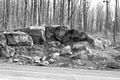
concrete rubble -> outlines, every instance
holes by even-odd
[[[29,33],[21,32],[17,32],[19,31],[12,33],[4,33],[0,35],[5,37],[0,37],[0,59],[5,59],[4,63],[5,62],[9,62],[14,64],[27,65],[43,66],[52,67],[66,67],[73,68],[86,69],[97,70],[116,69],[120,69],[120,52],[117,50],[111,47],[112,46],[112,42],[110,40],[104,39],[101,37],[94,37],[94,38],[89,36],[85,33],[81,32],[79,32],[76,30],[72,30],[72,32],[70,35],[69,31],[71,32],[70,30],[66,30],[66,32],[65,33],[60,35],[61,32],[56,34],[54,32],[50,32],[51,31],[51,27],[49,33],[48,35],[47,33],[47,39],[42,38],[43,35],[39,36],[38,40],[44,40],[38,45],[36,44],[40,42],[39,41],[37,42],[31,38],[28,34]],[[17,42],[7,44],[7,42],[11,40],[12,39]],[[6,42],[2,43],[4,38],[7,37],[7,38]],[[55,30],[59,31],[59,28],[54,28]],[[17,38],[13,36],[16,35],[17,35]],[[15,40],[16,38],[17,40],[17,41]],[[9,37],[7,36],[10,35]],[[60,36],[61,38],[58,37]],[[57,39],[56,37],[57,35]],[[19,33],[19,36],[18,34]],[[42,39],[39,39],[40,38]]]

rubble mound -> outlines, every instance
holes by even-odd
[[[120,52],[114,48],[111,47],[112,43],[111,41],[100,37],[94,37],[94,38],[89,36],[85,33],[83,32],[79,32],[75,30],[67,30],[65,33],[60,35],[60,32],[56,33],[56,34],[53,32],[48,32],[52,34],[47,34],[47,36],[49,36],[45,43],[41,45],[36,45],[38,44],[31,45],[32,44],[34,40],[32,42],[31,38],[27,38],[25,37],[30,37],[25,33],[24,34],[28,36],[24,37],[26,36],[20,36],[24,33],[21,33],[19,32],[20,35],[19,35],[16,36],[20,38],[13,37],[17,34],[10,33],[5,34],[5,37],[0,37],[4,39],[6,36],[7,38],[6,42],[10,41],[11,43],[8,45],[2,43],[2,41],[4,40],[0,39],[0,58],[1,60],[5,59],[4,63],[5,62],[9,62],[14,64],[27,65],[39,66],[54,67],[65,67],[82,69],[101,70],[107,70],[116,69],[120,69]],[[29,42],[30,42],[30,45],[27,45],[25,44]],[[55,38],[57,37],[61,36],[60,37],[62,38]],[[11,40],[14,40],[12,44]],[[24,40],[24,44],[22,43],[23,41],[21,40]],[[18,35],[18,32],[15,33],[17,33]],[[19,43],[20,45],[17,44]],[[54,38],[53,36],[54,34]],[[14,47],[13,45],[14,43]]]

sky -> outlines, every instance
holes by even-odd
[[[91,4],[91,8],[96,6],[98,2],[99,3],[103,3],[104,6],[106,6],[106,3],[102,1],[105,1],[103,0],[90,0],[92,1]],[[115,0],[109,0],[109,4],[111,7],[111,9],[114,13],[115,9]],[[119,1],[120,3],[120,0],[118,0]]]
[[[103,1],[105,0],[92,0],[91,6],[96,6],[96,4],[101,2],[101,4],[102,2],[104,6],[105,4]],[[109,0],[109,4],[113,7],[115,6],[115,0]],[[119,1],[120,1],[120,0],[119,0]]]

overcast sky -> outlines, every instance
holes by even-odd
[[[106,6],[106,3],[102,2],[105,0],[92,0],[91,5],[91,7],[95,7],[97,4],[98,3],[103,3],[104,6]],[[115,0],[109,0],[109,3],[111,7],[111,9],[114,13],[115,7]],[[118,0],[119,1],[120,3],[120,0]]]
[[[106,4],[102,2],[105,0],[92,0],[91,6],[96,6],[96,4],[101,2],[102,3],[105,5]],[[115,0],[109,0],[109,4],[114,7],[115,3]],[[119,0],[119,1],[120,1],[120,0]]]

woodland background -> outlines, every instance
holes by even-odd
[[[96,7],[91,7],[91,0],[0,0],[0,27],[1,31],[6,30],[10,30],[27,27],[29,26],[33,26],[50,25],[68,25],[72,28],[77,29],[81,31],[90,32],[102,32],[106,30],[110,32],[114,32],[113,31],[115,20],[115,10],[114,12],[111,8],[111,6],[109,2],[108,9],[108,15],[107,13],[108,19],[108,26],[105,26],[106,20],[106,16],[105,3],[101,2],[96,5]],[[117,11],[117,24],[118,22],[116,29],[118,31],[120,31],[120,11],[119,0],[118,0]]]

